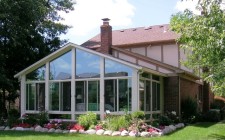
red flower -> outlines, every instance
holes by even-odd
[[[70,129],[73,130],[84,130],[84,127],[78,124],[76,124]]]
[[[31,127],[31,125],[27,123],[21,123],[19,124],[14,126],[16,127],[29,128]]]

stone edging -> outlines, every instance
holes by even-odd
[[[75,133],[88,134],[92,135],[93,134],[100,135],[117,136],[128,136],[135,137],[139,136],[144,137],[155,137],[164,135],[172,132],[176,130],[184,127],[184,125],[183,123],[179,123],[175,125],[164,126],[166,127],[162,130],[150,132],[140,132],[132,131],[128,132],[127,130],[123,130],[122,132],[118,131],[105,130],[101,129],[97,130],[93,129],[90,129],[86,131],[82,130],[79,131],[75,130],[64,130],[51,128],[51,129],[44,128],[40,126],[33,127],[29,128],[17,127],[10,128],[8,127],[0,126],[0,130],[8,131],[12,130],[21,131],[33,131],[38,132],[61,133]]]

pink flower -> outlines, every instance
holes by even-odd
[[[119,131],[122,132],[122,131],[127,129],[123,128],[120,128]]]
[[[98,130],[102,129],[102,126],[101,125],[97,125],[96,124],[95,129]]]
[[[155,132],[156,130],[152,128],[150,128],[149,127],[148,132]]]

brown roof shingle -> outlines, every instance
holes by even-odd
[[[146,27],[131,28],[129,29],[116,30],[112,31],[112,45],[115,46],[120,46],[136,44],[149,43],[159,42],[174,41],[178,36],[177,34],[170,30],[169,29],[169,24],[164,24],[162,25],[158,25]],[[96,48],[100,47],[100,34],[97,35],[81,45],[82,46],[90,48]]]

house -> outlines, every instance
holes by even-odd
[[[87,41],[80,46],[72,43],[67,44],[55,52],[49,55],[15,75],[20,80],[21,86],[21,114],[28,113],[37,113],[41,110],[46,110],[49,114],[50,119],[57,118],[75,120],[81,114],[92,111],[98,114],[102,120],[106,110],[108,110],[113,114],[123,114],[124,110],[131,111],[143,110],[146,115],[146,119],[156,118],[166,111],[175,111],[179,116],[181,113],[181,101],[189,97],[197,101],[200,110],[207,111],[210,105],[211,97],[209,85],[202,81],[194,71],[187,68],[179,62],[186,59],[186,54],[185,50],[179,48],[179,44],[176,43],[177,34],[169,30],[169,24],[128,29],[118,30],[112,31],[112,27],[109,24],[109,19],[105,18],[101,27],[101,33]]]

